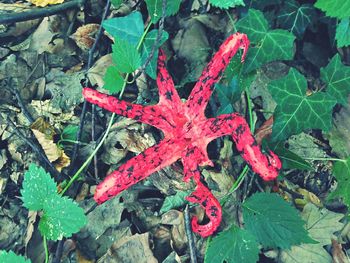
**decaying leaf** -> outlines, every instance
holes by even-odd
[[[103,56],[97,60],[91,69],[90,68],[87,75],[91,83],[91,85],[95,86],[96,85],[100,88],[102,88],[104,85],[104,81],[103,79],[105,74],[108,67],[112,65],[112,55],[110,54],[106,54],[108,55]]]
[[[28,1],[35,5],[40,7],[44,7],[48,5],[50,5],[59,4],[64,2],[64,0],[26,0]]]
[[[100,25],[98,24],[90,23],[92,24],[87,24],[82,26],[78,28],[74,34],[73,33],[72,37],[78,46],[80,48],[85,51],[90,49],[94,43],[95,41],[95,36],[97,32],[99,29]]]

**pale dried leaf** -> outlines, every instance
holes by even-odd
[[[48,5],[50,5],[59,4],[64,2],[64,0],[26,0],[28,1],[35,5],[39,7],[44,7]]]

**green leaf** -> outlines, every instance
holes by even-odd
[[[157,23],[160,18],[161,18],[162,14],[162,0],[145,0],[149,14],[151,18],[152,23]],[[172,1],[167,1],[166,4],[165,16],[170,16],[175,14],[178,12],[182,0],[170,0]]]
[[[39,229],[42,235],[51,240],[60,240],[64,237],[70,237],[74,233],[78,232],[86,223],[86,217],[84,214],[84,210],[69,198],[58,195],[53,196],[44,203],[44,213],[39,223]]]
[[[259,251],[258,244],[255,239],[254,235],[248,231],[239,228],[233,225],[231,228],[218,234],[211,242],[206,252],[205,259],[204,263],[221,263],[225,262],[230,263],[254,263],[258,261],[258,257]]]
[[[333,1],[327,0],[318,0],[315,4],[315,6],[325,12],[327,16],[334,17],[342,19],[343,18],[350,17],[350,1],[346,0],[331,0]]]
[[[248,14],[236,23],[236,27],[239,32],[243,32],[247,34],[250,41],[254,44],[258,44],[265,36],[269,28],[268,23],[268,22],[265,18],[262,12],[257,10],[251,9],[249,9]]]
[[[209,0],[209,3],[214,6],[224,9],[231,8],[233,8],[237,6],[245,6],[244,1],[242,0]]]
[[[332,109],[337,102],[329,95],[323,92],[318,92],[308,96],[306,95],[307,83],[305,77],[296,70],[291,68],[288,75],[280,79],[270,82],[269,86],[269,90],[277,105],[274,114],[274,121],[272,133],[273,140],[282,140],[289,137],[290,135],[297,134],[304,130],[309,128],[320,129],[327,132],[331,126]]]
[[[283,28],[289,30],[300,39],[303,35],[307,27],[311,24],[313,20],[316,16],[316,11],[314,7],[310,4],[304,4],[300,6],[297,2],[293,0],[289,0],[284,4],[278,14],[277,19],[278,24]]]
[[[28,171],[24,175],[24,179],[21,192],[23,202],[23,206],[30,210],[37,211],[43,209],[44,203],[48,200],[52,198],[52,196],[57,195],[57,190],[55,181],[51,177],[42,167],[39,167],[32,163],[29,167]]]
[[[337,161],[333,166],[333,174],[337,181],[337,187],[334,191],[329,194],[328,198],[329,200],[337,198],[342,198],[344,203],[349,207],[350,207],[350,193],[349,188],[350,190],[350,156],[349,158],[343,161]]]
[[[335,213],[324,208],[320,209],[313,204],[308,202],[305,206],[301,215],[304,220],[305,220],[306,224],[305,228],[307,229],[311,238],[317,241],[323,246],[331,244],[331,239],[336,239],[335,232],[339,231],[344,228],[344,223],[339,222],[343,217],[344,219],[344,214],[340,213]]]
[[[61,138],[65,140],[76,140],[76,137],[79,127],[78,125],[67,125],[63,130],[61,134]]]
[[[246,229],[255,235],[258,241],[265,247],[280,248],[284,249],[289,248],[293,245],[303,243],[308,243],[315,242],[307,235],[307,231],[303,227],[304,223],[300,217],[297,210],[276,194],[264,193],[257,193],[246,200],[243,204],[243,215]]]
[[[115,7],[119,7],[123,2],[123,0],[111,0],[112,5]]]
[[[105,30],[115,39],[121,39],[130,43],[135,46],[137,45],[144,31],[144,24],[142,18],[141,12],[133,12],[126,16],[114,18],[103,21],[102,25]]]
[[[110,94],[114,94],[120,92],[124,84],[124,80],[117,68],[116,66],[109,66],[106,71],[104,78],[103,77],[104,82],[103,89],[107,90]]]
[[[345,18],[340,21],[336,28],[336,33],[335,37],[337,41],[337,47],[339,48],[343,47],[348,46],[350,45],[350,20],[349,18]]]
[[[159,42],[157,46],[153,56],[145,71],[151,78],[156,79],[157,75],[157,66],[158,50],[161,45],[168,39],[169,35],[166,31],[163,31]],[[152,48],[157,38],[158,32],[158,30],[152,30],[147,34],[145,38],[142,46],[141,59],[142,64],[144,64],[149,56],[152,50]]]
[[[350,66],[346,66],[342,64],[339,54],[336,54],[325,68],[321,68],[321,78],[327,85],[326,92],[336,99],[338,103],[345,105],[347,104],[347,97],[350,92]]]
[[[112,58],[117,70],[120,72],[125,73],[131,73],[136,70],[140,66],[141,62],[141,58],[139,53],[135,46],[124,40],[120,39],[115,39],[115,42],[112,47],[113,52],[112,54]]]
[[[270,143],[269,148],[278,155],[278,156],[282,161],[283,169],[292,169],[309,170],[313,170],[312,166],[306,161],[303,158],[291,151],[286,148],[280,143],[274,146]]]
[[[6,263],[4,262],[13,263],[31,263],[31,261],[22,256],[17,255],[12,251],[7,252],[3,250],[1,250],[0,253],[0,262]]]
[[[234,77],[231,82],[228,86],[220,84],[216,84],[215,87],[215,93],[220,103],[220,107],[218,109],[216,115],[218,116],[222,114],[228,114],[234,112],[234,109],[233,104],[240,99],[242,91],[238,84],[238,82],[237,77]]]
[[[180,207],[187,203],[187,201],[185,198],[191,193],[187,191],[177,191],[175,195],[173,196],[168,196],[166,197],[160,210],[160,213],[164,213],[170,210],[171,209]]]
[[[293,58],[294,52],[293,44],[295,39],[294,35],[285,30],[278,29],[274,30],[268,30],[268,23],[261,11],[250,9],[247,16],[238,21],[237,26],[237,30],[247,34],[253,45],[249,49],[244,65],[243,72],[247,73],[256,69],[269,62],[277,60],[289,60]]]

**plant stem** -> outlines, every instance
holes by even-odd
[[[346,160],[345,159],[333,158],[328,158],[324,157],[326,158],[318,157],[320,158],[316,157],[315,158],[311,157],[303,157],[303,159],[308,160],[323,161],[335,161],[344,162],[345,164]]]
[[[145,29],[143,34],[142,35],[136,48],[138,50],[139,50],[144,40],[144,39],[148,32],[150,27],[152,24],[150,21],[149,23]]]
[[[227,15],[228,16],[233,28],[234,33],[238,32],[237,31],[236,26],[235,28],[235,23],[230,13],[226,10],[225,11]]]
[[[47,244],[47,240],[45,235],[43,235],[43,244],[45,252],[45,263],[48,263],[49,259],[49,253]]]

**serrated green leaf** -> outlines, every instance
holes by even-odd
[[[112,52],[112,57],[113,61],[116,66],[117,71],[124,73],[131,73],[136,70],[140,66],[141,62],[141,58],[139,53],[135,46],[124,40],[120,39],[115,39],[115,42],[112,47],[113,53]]]
[[[300,5],[294,0],[290,0],[285,2],[278,14],[277,19],[278,24],[283,28],[289,30],[300,39],[303,35],[307,27],[311,24],[313,20],[316,16],[316,11],[314,7],[310,4],[306,4]]]
[[[44,208],[43,207],[44,212],[41,218],[39,223],[39,227],[40,233],[48,239],[53,240],[60,240],[64,237],[70,237],[74,233],[78,232],[86,223],[86,217],[84,214],[84,210],[77,205],[74,201],[66,197],[56,195],[45,201]]]
[[[160,210],[160,213],[164,213],[170,210],[171,209],[180,207],[184,205],[188,202],[185,198],[191,193],[187,191],[177,191],[175,195],[166,197]]]
[[[157,46],[153,56],[145,71],[151,78],[156,79],[157,75],[157,68],[158,48],[168,39],[169,35],[166,31],[163,31],[161,37],[161,38]],[[152,48],[157,38],[158,32],[158,30],[152,30],[147,34],[145,38],[142,46],[141,59],[143,65],[149,56],[152,50]]]
[[[117,68],[116,66],[109,66],[106,71],[104,78],[103,77],[104,82],[103,89],[107,90],[110,94],[114,94],[120,92],[124,84],[124,80]]]
[[[350,92],[350,66],[346,66],[342,64],[339,54],[336,54],[325,68],[321,68],[321,78],[327,85],[326,92],[336,99],[338,103],[345,105],[347,104],[347,97]]]
[[[142,18],[141,12],[133,12],[126,16],[114,18],[103,21],[102,25],[105,30],[115,39],[120,39],[126,41],[131,44],[135,46],[137,45],[144,31],[144,24]]]
[[[233,225],[231,228],[218,234],[210,243],[205,255],[205,263],[221,263],[225,262],[230,263],[256,263],[258,259],[259,250],[258,245],[253,234],[243,229],[241,229]]]
[[[346,0],[331,0],[333,1],[327,0],[318,0],[315,4],[315,6],[325,12],[327,16],[334,17],[342,19],[343,18],[350,17],[350,1]]]
[[[268,88],[277,105],[274,114],[274,122],[272,132],[272,137],[274,141],[278,140],[282,140],[289,137],[290,135],[297,134],[306,129],[321,129],[325,131],[329,130],[331,126],[332,109],[336,103],[335,99],[323,92],[318,92],[308,96],[306,95],[307,83],[305,77],[296,70],[291,68],[288,75],[280,79],[271,81]]]
[[[343,161],[338,161],[334,163],[333,168],[333,174],[337,181],[337,187],[334,191],[329,194],[328,199],[330,199],[341,198],[345,204],[349,207],[350,207],[350,190],[349,192],[350,186],[350,156],[349,158]]]
[[[340,231],[344,227],[344,223],[339,222],[343,217],[344,219],[344,214],[339,213],[335,213],[324,208],[317,208],[313,203],[309,203],[305,205],[305,206],[301,214],[302,218],[306,221],[305,227],[308,232],[311,238],[319,242],[323,246],[331,244],[331,239],[336,239],[335,232]]]
[[[269,28],[268,23],[263,14],[260,10],[249,9],[248,14],[236,23],[236,27],[239,32],[243,32],[247,34],[250,41],[254,44],[258,44],[265,36]]]
[[[236,26],[238,31],[242,32],[247,34],[253,45],[249,48],[243,68],[243,72],[248,73],[256,69],[269,62],[276,60],[289,60],[293,58],[294,52],[293,44],[295,39],[294,35],[285,30],[278,29],[274,30],[269,30],[267,21],[261,11],[250,9],[247,16],[238,21]]]
[[[349,18],[345,18],[340,21],[336,28],[336,33],[335,38],[337,42],[337,47],[339,48],[343,47],[348,46],[350,45],[350,20]]]
[[[276,194],[264,193],[257,193],[246,200],[243,204],[243,215],[246,229],[255,235],[257,240],[265,247],[280,248],[285,249],[297,244],[304,243],[310,243],[315,242],[307,235],[307,231],[303,228],[304,222],[300,217],[297,210]]]
[[[233,8],[237,6],[245,6],[244,1],[242,0],[209,0],[209,3],[214,6],[224,9],[231,8]]]
[[[162,0],[145,0],[147,6],[148,12],[151,17],[152,24],[153,23],[157,23],[160,18],[161,18],[162,14]],[[166,6],[165,13],[166,16],[170,16],[175,14],[178,12],[182,0],[172,0],[166,2]]]
[[[123,0],[111,0],[112,5],[115,7],[119,7],[123,2]]]
[[[3,263],[7,263],[5,262],[12,263],[31,263],[31,260],[25,258],[25,257],[17,255],[12,251],[7,252],[3,250],[1,250],[0,253],[0,262]]]
[[[24,179],[21,192],[23,202],[23,206],[30,210],[37,211],[43,209],[44,203],[48,200],[53,196],[57,195],[57,187],[55,182],[47,172],[41,167],[39,167],[32,163],[29,167],[28,171],[24,175]]]

